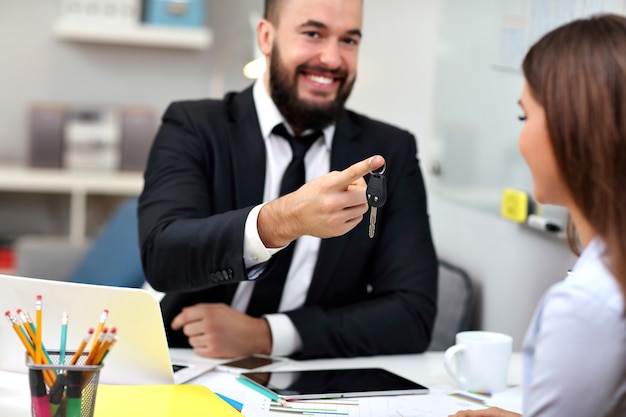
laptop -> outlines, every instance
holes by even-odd
[[[18,308],[27,311],[34,323],[36,319],[35,304],[37,295],[42,295],[42,342],[48,351],[59,351],[61,336],[61,320],[64,311],[68,313],[66,351],[75,351],[91,327],[96,329],[105,309],[109,312],[104,326],[117,328],[118,340],[104,360],[100,378],[100,383],[135,385],[166,384],[183,383],[213,368],[214,362],[197,357],[172,364],[158,300],[148,291],[141,289],[73,283],[0,274],[0,308],[3,313],[9,311],[15,315]],[[25,349],[7,317],[0,320],[0,370],[26,373]]]

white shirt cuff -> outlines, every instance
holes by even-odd
[[[264,204],[261,204],[254,207],[249,213],[245,223],[243,253],[244,261],[247,270],[254,266],[268,261],[275,251],[267,249],[264,245],[258,233],[257,222],[260,210]]]
[[[269,324],[272,336],[272,347],[271,356],[288,356],[301,350],[302,345],[302,341],[300,336],[294,325],[286,314],[269,314],[263,316]]]

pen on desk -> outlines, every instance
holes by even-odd
[[[250,388],[263,395],[271,400],[276,402],[282,405],[282,406],[289,407],[287,401],[269,390],[241,376],[237,377],[237,381]]]
[[[90,328],[87,333],[84,337],[79,346],[77,350],[73,356],[70,361],[70,365],[75,365],[78,361],[84,350],[87,344],[92,336],[94,332],[94,328]]]
[[[453,397],[459,398],[463,400],[483,406],[489,406],[484,398],[480,398],[476,396],[470,394],[469,390],[468,392],[457,392],[450,394],[449,395]]]
[[[61,336],[60,342],[59,359],[59,365],[65,365],[66,343],[67,333],[68,319],[68,315],[67,311],[62,313]]]
[[[479,395],[486,397],[491,397],[493,394],[491,392],[487,391],[468,391],[469,393]]]
[[[40,417],[51,417],[51,413],[44,380],[43,371],[33,369],[29,369],[29,382],[30,386],[33,411],[33,415]]]

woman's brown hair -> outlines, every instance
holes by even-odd
[[[539,40],[529,51],[523,62],[523,71],[533,96],[545,109],[549,135],[560,173],[574,200],[583,215],[606,244],[607,265],[616,277],[626,298],[626,17],[608,14],[603,14],[571,22],[552,31]],[[574,237],[570,234],[570,246],[576,251]]]

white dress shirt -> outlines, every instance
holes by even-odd
[[[272,133],[272,129],[278,124],[284,123],[288,126],[259,78],[253,86],[253,97],[266,150],[266,170],[263,201],[268,202],[278,198],[282,176],[292,158],[291,146],[286,139]],[[279,306],[279,313],[299,308],[304,304],[311,281],[319,249],[320,239],[312,236],[302,236],[297,240],[292,260]],[[257,223],[258,214],[263,204],[256,206],[250,213],[245,224],[244,247],[244,259],[246,267],[250,270],[250,281],[244,281],[239,284],[231,305],[235,310],[246,312],[255,284],[254,279],[262,272],[264,265],[273,255],[283,248],[269,249],[264,246],[258,234]],[[289,318],[283,314],[270,314],[265,316],[269,323],[272,335],[272,355],[285,356],[299,351],[302,343],[299,334]],[[325,174],[330,171],[330,152],[335,125],[323,129],[324,137],[313,144],[305,156],[306,182]]]
[[[593,416],[597,417],[626,416],[626,318],[624,314],[624,298],[616,280],[604,264],[603,243],[600,239],[594,239],[586,248],[565,280],[553,285],[547,292],[538,306],[526,335],[523,348],[524,362],[524,417],[564,416],[571,417]]]

